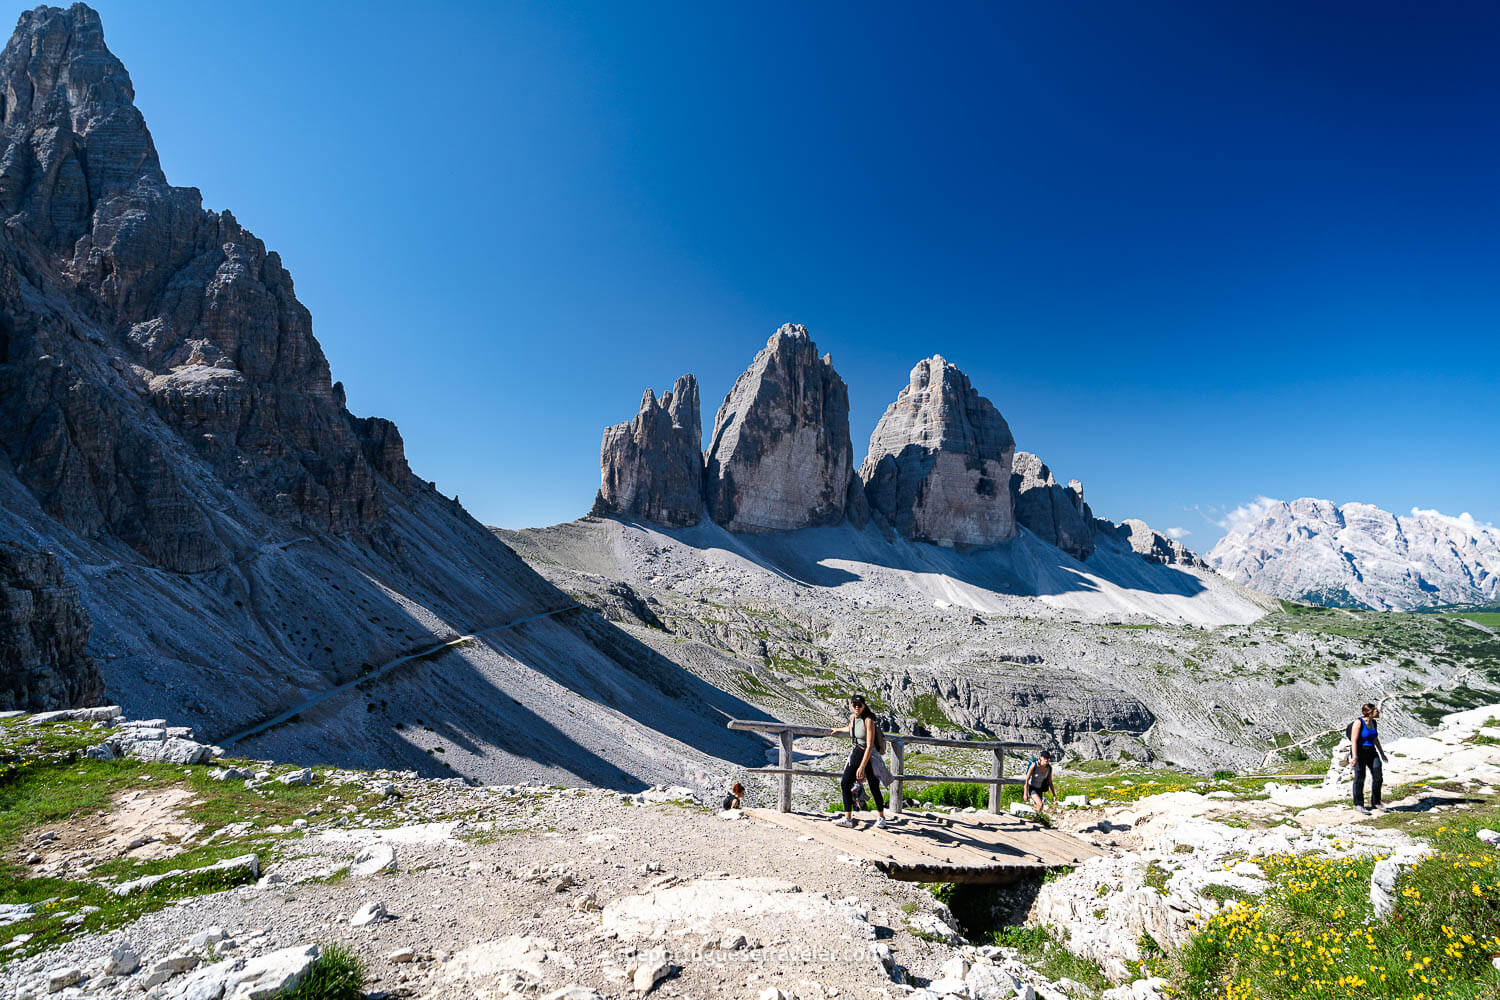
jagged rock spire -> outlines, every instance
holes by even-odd
[[[125,68],[106,46],[99,16],[82,3],[66,9],[43,7],[24,13],[0,56],[0,192],[0,314],[0,448],[45,512],[85,538],[116,537],[162,568],[195,573],[227,564],[237,543],[218,525],[222,512],[204,502],[174,450],[185,445],[253,505],[311,531],[368,532],[380,522],[389,502],[381,480],[404,493],[411,485],[399,433],[386,420],[352,418],[333,386],[328,365],[282,261],[228,212],[204,211],[197,190],[168,185]]]
[[[594,514],[636,517],[671,526],[690,526],[701,519],[703,466],[699,393],[696,377],[685,373],[659,401],[649,387],[645,392],[638,413],[632,420],[606,428],[601,444],[601,484],[593,510]]]
[[[1034,454],[1018,451],[1014,457],[1011,483],[1017,522],[1038,536],[1083,561],[1093,552],[1095,528],[1092,512],[1084,501],[1082,483],[1073,479],[1065,488],[1055,480],[1048,466]]]

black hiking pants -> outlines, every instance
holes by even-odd
[[[854,811],[854,801],[853,790],[857,780],[856,776],[865,753],[864,747],[854,746],[840,780],[840,786],[845,812]],[[873,772],[873,767],[866,767],[866,778],[871,796],[878,811],[883,810],[885,804],[881,794],[879,782]]]
[[[1382,762],[1375,748],[1360,746],[1357,750],[1354,762],[1353,801],[1356,807],[1364,807],[1364,786],[1367,769],[1371,780],[1370,807],[1377,807],[1381,804],[1382,772]]]

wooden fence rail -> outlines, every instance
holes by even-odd
[[[1038,751],[1045,748],[1039,743],[949,739],[898,734],[884,734],[893,756],[891,795],[892,814],[900,814],[904,806],[903,783],[910,780],[989,785],[989,812],[999,814],[1002,785],[1020,784],[1023,778],[1005,777],[1005,758],[1008,750]],[[730,720],[728,729],[775,734],[779,745],[779,758],[777,767],[752,768],[750,772],[779,776],[778,809],[782,812],[791,812],[793,776],[840,778],[843,772],[836,772],[796,768],[792,742],[797,736],[831,738],[829,728],[810,727],[784,723]],[[995,757],[989,776],[963,776],[906,774],[904,766],[905,748],[908,744],[991,751]]]

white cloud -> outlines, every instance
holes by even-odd
[[[1495,526],[1491,523],[1478,521],[1468,512],[1464,512],[1456,517],[1444,514],[1434,509],[1421,509],[1414,506],[1411,510],[1411,515],[1415,517],[1428,518],[1444,521],[1468,531],[1473,532],[1495,530]]]
[[[1226,513],[1224,517],[1213,522],[1227,533],[1246,533],[1272,508],[1283,502],[1263,495],[1258,495],[1254,500],[1241,505]]]
[[[1191,530],[1179,526],[1169,528],[1165,530],[1164,534],[1171,539],[1179,541],[1186,536],[1191,534]]]

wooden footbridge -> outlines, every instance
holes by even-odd
[[[797,736],[830,738],[828,729],[788,724],[731,720],[728,728],[775,735],[780,749],[777,766],[756,768],[751,772],[779,776],[777,809],[747,809],[748,814],[807,836],[868,862],[891,878],[905,881],[1003,884],[1056,867],[1071,866],[1108,853],[1079,838],[1001,811],[1001,787],[1023,781],[1005,774],[1008,752],[1040,751],[1042,746],[1029,743],[946,739],[893,734],[885,735],[893,757],[888,829],[874,827],[875,813],[856,813],[856,828],[834,826],[835,814],[792,811],[792,782],[794,777],[840,778],[843,772],[796,768],[792,742]],[[903,789],[906,781],[933,781],[989,785],[989,811],[974,813],[907,812]],[[912,744],[992,751],[995,760],[988,777],[905,774],[905,747]]]

